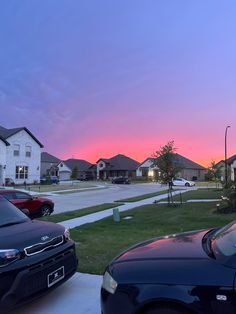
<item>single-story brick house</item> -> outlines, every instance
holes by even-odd
[[[97,179],[103,179],[103,180],[121,176],[130,177],[135,177],[136,175],[136,170],[140,163],[124,155],[120,154],[118,154],[108,159],[106,158],[101,158],[96,162],[97,166]]]
[[[183,169],[179,172],[178,176],[184,178],[188,180],[197,180],[201,181],[205,180],[205,175],[206,169],[202,166],[181,155],[176,153],[175,156],[175,163],[181,167]],[[143,177],[157,179],[159,175],[158,176],[159,171],[157,167],[154,165],[154,159],[156,158],[150,157],[149,157],[142,162],[137,169],[136,174],[137,177]]]

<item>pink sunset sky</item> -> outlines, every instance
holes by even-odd
[[[174,139],[177,152],[205,166],[209,165],[212,159],[216,161],[224,158],[224,136],[226,125],[232,126],[228,131],[228,157],[236,153],[235,141],[236,135],[236,36],[236,4],[234,0],[225,1],[211,0],[207,1],[169,0],[98,0],[85,1],[75,0],[53,0],[47,1],[14,0],[0,2],[0,38],[1,42],[0,57],[0,125],[9,128],[26,126],[43,144],[45,151],[61,159],[76,158],[94,162],[100,158],[109,158],[119,153],[124,154],[141,162],[169,141]]]

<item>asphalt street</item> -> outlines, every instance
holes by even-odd
[[[144,183],[142,184],[119,185],[105,184],[100,184],[105,188],[101,189],[87,191],[83,191],[76,193],[66,194],[50,195],[49,198],[53,200],[55,204],[54,214],[88,207],[106,203],[111,203],[117,200],[136,196],[159,191],[166,189],[166,186],[161,185],[157,183]]]

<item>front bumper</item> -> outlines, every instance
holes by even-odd
[[[63,250],[62,247],[53,255],[47,258],[26,266],[19,269],[0,274],[0,303],[1,313],[5,313],[44,294],[60,285],[71,277],[76,271],[78,262],[75,253],[74,245]],[[48,275],[58,269],[64,265],[64,278],[63,278],[50,287],[48,287]],[[40,260],[40,253],[39,258]]]

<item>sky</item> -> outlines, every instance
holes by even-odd
[[[236,0],[228,0],[61,0],[0,0],[0,125],[7,128],[27,127],[44,146],[43,150],[61,159],[76,158],[95,162],[100,158],[109,158],[120,153],[141,162],[167,143],[173,140],[178,153],[207,167],[213,159],[217,161],[224,158],[225,126],[230,125],[227,138],[228,156],[236,154],[235,140],[236,130]]]

